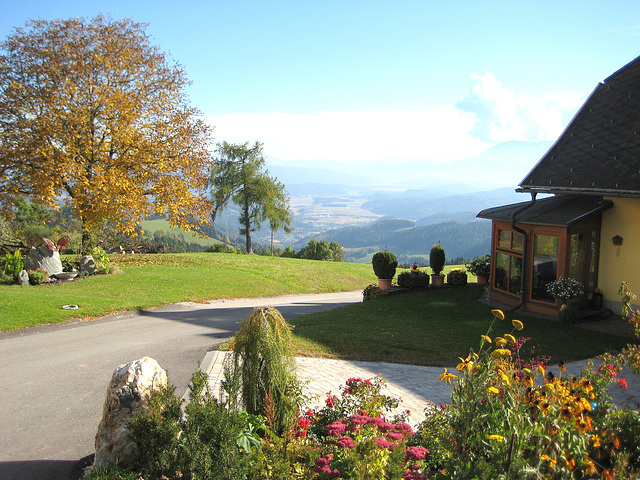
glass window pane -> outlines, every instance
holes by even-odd
[[[551,282],[556,280],[557,270],[558,236],[534,234],[534,261],[533,270],[532,299],[552,302],[555,300],[546,292],[546,285]]]
[[[512,249],[516,251],[522,252],[523,248],[524,241],[524,237],[521,233],[517,232],[513,232],[513,236]]]
[[[522,258],[511,256],[510,259],[511,260],[510,265],[509,288],[509,292],[516,294],[520,294],[522,287]]]
[[[496,261],[495,282],[495,288],[503,290],[508,291],[508,283],[509,261],[509,255],[501,253],[497,253]]]
[[[511,247],[511,232],[512,231],[499,229],[498,236],[498,247],[503,248],[510,249]]]

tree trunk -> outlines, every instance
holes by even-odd
[[[246,246],[247,254],[253,254],[251,240],[251,233],[250,235],[251,230],[250,221],[249,210],[249,206],[247,201],[245,201],[244,211],[245,225],[245,232]]]
[[[82,255],[87,255],[91,254],[91,252],[93,245],[91,231],[86,222],[82,217],[81,219],[81,224],[82,238],[81,251]]]

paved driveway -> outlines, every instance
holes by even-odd
[[[94,437],[101,417],[105,392],[113,372],[117,366],[145,356],[154,357],[168,373],[170,381],[181,395],[185,391],[192,373],[208,351],[213,350],[226,338],[233,334],[242,318],[256,306],[273,305],[287,318],[334,308],[361,300],[361,291],[332,294],[310,295],[292,295],[283,297],[216,301],[206,304],[183,303],[154,309],[113,315],[91,322],[72,321],[62,324],[36,327],[16,332],[0,332],[0,480],[30,479],[63,480],[78,460],[94,452]]]

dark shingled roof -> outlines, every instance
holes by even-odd
[[[637,58],[599,84],[556,142],[520,184],[520,191],[534,191],[554,193],[574,193],[594,195],[629,196],[640,196],[640,57]]]
[[[517,223],[539,225],[568,227],[581,222],[611,207],[614,203],[597,196],[559,195],[536,201],[533,206],[517,215]],[[498,220],[510,221],[512,212],[530,202],[518,203],[485,209],[478,213],[476,217]]]

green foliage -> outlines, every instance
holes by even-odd
[[[31,270],[27,271],[29,278],[29,283],[32,285],[37,285],[42,284],[47,282],[49,278],[49,273],[45,270],[39,268],[35,270]]]
[[[94,260],[96,267],[96,272],[102,274],[107,273],[109,270],[110,261],[109,257],[105,251],[101,246],[97,246],[92,249],[91,254]]]
[[[237,253],[236,249],[232,246],[226,244],[220,243],[222,244],[218,244],[212,245],[207,248],[207,252],[218,253],[224,253],[235,254]]]
[[[296,258],[296,256],[297,256],[295,251],[290,245],[288,246],[287,246],[280,256],[286,258]]]
[[[168,385],[151,391],[147,397],[148,409],[135,414],[128,427],[131,438],[135,443],[137,448],[133,467],[155,477],[168,473],[172,475],[176,472],[179,440],[179,436],[181,429],[181,403],[175,396],[175,387]]]
[[[144,473],[146,478],[179,478],[187,480],[199,480],[237,478],[244,478],[248,470],[247,453],[260,445],[255,426],[260,424],[260,419],[231,410],[214,399],[208,387],[207,375],[198,369],[191,378],[189,402],[182,416],[181,403],[174,395],[175,387],[159,388],[148,395],[149,405],[148,410],[137,413],[129,424],[130,435],[137,447],[136,461],[132,467]]]
[[[440,275],[444,267],[446,258],[444,249],[439,243],[432,246],[430,253],[430,267],[432,270],[434,275]]]
[[[388,295],[388,291],[380,289],[378,285],[372,284],[364,288],[363,295],[363,301],[366,301]]]
[[[472,274],[476,276],[481,275],[488,277],[490,274],[490,255],[487,254],[479,257],[475,257],[474,259],[467,262],[466,265],[467,270]]]
[[[290,430],[300,406],[300,388],[295,375],[295,351],[292,340],[291,329],[278,310],[272,307],[258,307],[244,318],[236,335],[233,354],[228,357],[224,365],[225,379],[224,387],[229,396],[231,408],[239,408],[238,400],[241,399],[243,408],[250,414],[264,416],[270,428],[280,434],[285,431]]]
[[[5,260],[3,272],[4,274],[13,279],[13,281],[17,280],[19,272],[23,270],[24,266],[22,254],[20,250],[16,250],[13,254],[7,253],[5,256]]]
[[[297,258],[313,260],[344,262],[344,258],[342,248],[337,242],[329,242],[325,240],[319,241],[312,239],[306,246],[297,253]]]
[[[120,466],[113,465],[111,466],[94,468],[87,476],[83,477],[83,480],[140,480],[140,474],[135,472],[130,472]]]
[[[386,250],[384,251],[376,252],[372,258],[372,262],[374,273],[379,279],[392,279],[395,275],[398,262],[396,256],[391,252]]]

